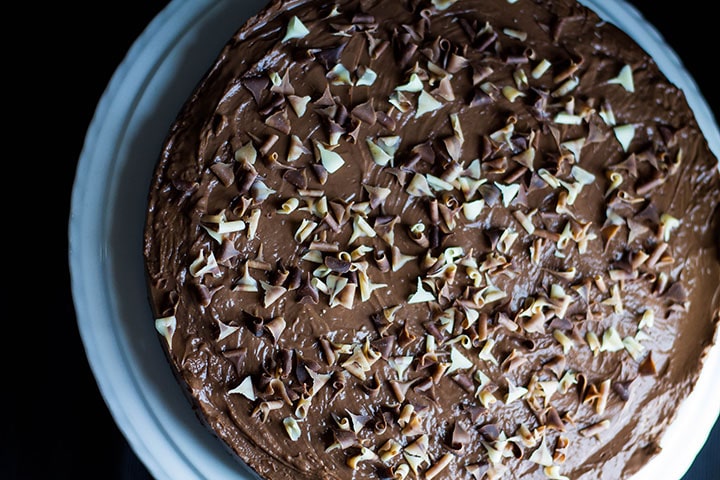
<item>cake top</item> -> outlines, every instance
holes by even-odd
[[[305,478],[628,478],[658,452],[661,436],[693,386],[715,334],[720,308],[718,244],[720,189],[718,167],[683,95],[628,36],[571,0],[297,1],[273,2],[236,33],[183,108],[170,131],[151,187],[144,246],[152,307],[169,360],[202,419],[232,452],[266,479]]]

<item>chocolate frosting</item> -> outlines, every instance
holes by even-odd
[[[171,365],[201,418],[231,452],[266,479],[427,478],[628,478],[659,452],[661,437],[698,377],[707,350],[714,343],[720,308],[720,177],[717,164],[683,95],[628,36],[572,0],[318,1],[275,1],[236,32],[183,108],[168,135],[150,189],[144,245],[149,291],[157,329]]]

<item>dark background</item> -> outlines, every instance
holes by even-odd
[[[41,6],[35,2],[4,11],[5,39],[3,64],[2,114],[5,120],[2,164],[6,180],[2,190],[5,219],[3,230],[3,283],[12,287],[0,289],[3,308],[2,321],[11,333],[1,334],[3,348],[0,357],[2,404],[9,402],[0,425],[0,479],[68,479],[147,480],[151,478],[116,427],[96,385],[84,353],[75,318],[67,262],[67,223],[76,164],[96,105],[125,53],[151,20],[169,2],[154,0],[136,0],[120,2],[43,2],[54,6]],[[715,16],[707,10],[707,2],[634,1],[635,5],[681,57],[687,70],[694,77],[715,115],[720,111],[720,78],[717,73],[718,29]],[[720,427],[716,425],[704,449],[687,475],[687,480],[720,480]],[[80,8],[75,3],[88,3]]]

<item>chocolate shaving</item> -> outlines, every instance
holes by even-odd
[[[377,377],[377,374],[375,374],[366,382],[361,384],[362,389],[368,396],[372,397],[376,397],[379,393],[382,386]]]
[[[612,385],[613,390],[618,396],[621,400],[625,402],[629,400],[630,396],[630,387],[633,381],[627,381],[621,382],[617,381],[613,383],[613,387]]]
[[[471,377],[464,373],[458,373],[451,377],[462,389],[471,394],[474,393],[475,387],[474,383]]]
[[[223,238],[216,258],[219,264],[227,265],[228,261],[240,254],[240,253],[235,247],[233,241],[226,237]]]
[[[489,31],[476,38],[476,40],[473,45],[474,49],[478,52],[482,52],[486,50],[497,40],[498,36],[497,32],[493,31]]]
[[[645,376],[657,376],[657,370],[652,354],[652,350],[641,362],[638,367],[638,373]]]
[[[219,162],[211,165],[210,169],[218,178],[222,184],[226,187],[230,186],[234,181],[235,178],[233,166],[230,164]]]
[[[661,296],[665,299],[673,302],[680,303],[684,303],[687,299],[687,293],[682,283],[680,282],[673,282]]]
[[[343,450],[347,449],[354,446],[358,444],[358,440],[357,435],[353,430],[347,430],[337,429],[333,430],[333,434],[335,443]]]
[[[300,287],[297,291],[297,298],[298,303],[303,304],[317,304],[319,301],[319,293],[316,287],[313,286],[311,280],[311,274],[307,273],[305,278]]]
[[[236,373],[238,376],[242,376],[245,372],[245,362],[247,358],[247,348],[244,347],[236,349],[228,350],[222,352],[223,356],[232,363]]]
[[[376,249],[374,253],[374,257],[373,257],[377,267],[381,272],[385,273],[390,271],[391,267],[390,262],[385,251],[386,250]]]
[[[336,362],[337,356],[329,340],[322,336],[319,340],[321,350],[325,358],[327,364],[332,365]]]
[[[396,128],[396,120],[386,113],[382,111],[376,111],[376,121],[382,126],[388,130],[394,132]]]
[[[336,273],[342,274],[346,273],[350,270],[351,264],[349,261],[341,259],[336,257],[330,256],[326,256],[324,260],[325,265],[332,271]]]
[[[555,408],[551,406],[546,410],[545,415],[545,424],[548,428],[563,432],[566,430],[565,426],[558,412]]]
[[[331,92],[329,84],[326,84],[325,88],[322,95],[318,99],[313,102],[316,107],[326,107],[335,106],[336,104]]]
[[[273,84],[270,88],[270,92],[278,93],[284,96],[295,95],[295,90],[290,81],[289,73],[289,69],[287,69],[281,78],[280,84],[278,85]]]
[[[316,60],[324,66],[327,71],[329,71],[335,67],[339,62],[343,52],[348,43],[349,42],[345,42],[333,47],[320,50],[314,53]]]
[[[283,174],[282,179],[299,189],[306,189],[308,185],[307,175],[304,169],[303,170],[287,169]]]
[[[243,79],[243,86],[250,92],[258,106],[261,104],[262,95],[266,90],[269,84],[270,84],[270,80],[265,76],[253,76],[251,77],[247,77]]]
[[[390,355],[394,347],[395,343],[395,336],[385,336],[371,341],[371,345],[375,350],[379,352],[382,358],[386,360],[390,358]]]
[[[461,453],[468,444],[472,441],[472,435],[464,428],[460,422],[455,422],[452,429],[449,447],[457,453]]]
[[[375,110],[373,106],[373,101],[372,97],[369,101],[365,102],[354,107],[350,113],[350,115],[356,118],[370,126],[374,125],[376,123],[377,117]]]
[[[194,283],[194,285],[196,296],[200,304],[205,307],[209,306],[214,292],[209,289],[205,284],[199,283]]]
[[[466,465],[466,470],[471,474],[474,480],[482,480],[487,478],[486,476],[489,471],[490,467],[489,463],[477,463],[473,464]]]
[[[287,379],[293,370],[294,356],[294,350],[289,349],[285,348],[281,348],[278,353],[278,372],[281,379]]]
[[[291,127],[288,115],[286,109],[281,109],[267,118],[266,117],[265,123],[269,126],[276,129],[281,132],[287,135],[291,133]]]
[[[483,425],[484,426],[479,427],[478,431],[483,437],[486,441],[493,442],[499,438],[500,434],[500,429],[496,424],[492,423],[488,423]]]

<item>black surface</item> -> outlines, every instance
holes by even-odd
[[[117,428],[97,388],[85,356],[74,315],[67,263],[67,222],[76,164],[96,105],[115,70],[136,38],[167,2],[148,0],[117,2],[82,2],[90,6],[74,7],[75,2],[46,2],[53,6],[25,3],[5,12],[5,31],[15,31],[5,43],[3,76],[4,134],[4,173],[17,174],[22,188],[46,192],[30,201],[14,191],[13,183],[4,187],[3,266],[4,284],[12,287],[2,289],[3,322],[11,331],[3,336],[2,393],[5,415],[0,432],[0,478],[19,479],[71,478],[75,479],[142,480],[151,478]],[[716,54],[718,43],[716,19],[702,2],[637,1],[632,2],[661,33],[683,60],[688,71],[694,77],[717,118],[720,104]],[[716,425],[706,446],[687,475],[687,480],[716,480],[720,478],[720,428]]]

